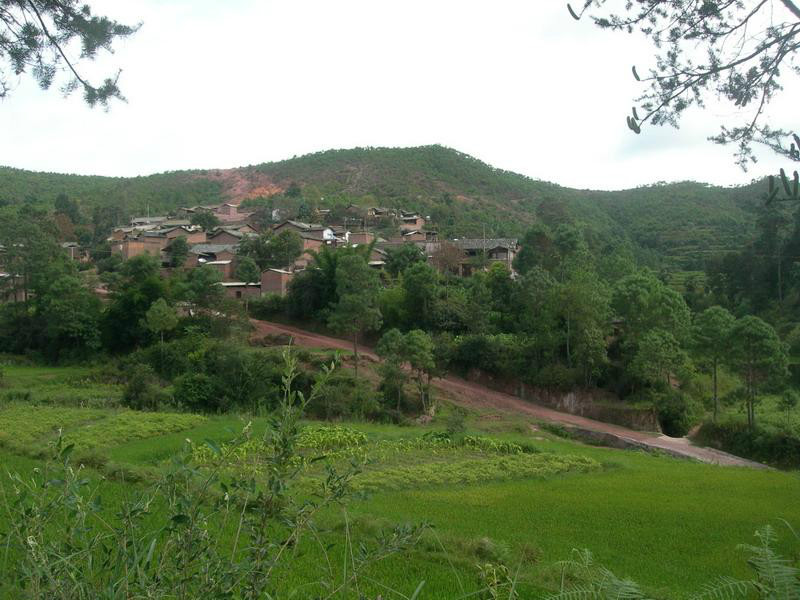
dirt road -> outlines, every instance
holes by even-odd
[[[605,438],[606,442],[623,447],[639,447],[659,450],[675,456],[688,458],[711,464],[756,468],[768,468],[764,465],[713,449],[695,446],[686,438],[673,438],[655,433],[636,431],[623,427],[553,410],[502,392],[496,391],[451,375],[433,382],[435,387],[446,392],[453,401],[465,407],[480,409],[490,409],[515,414],[523,414],[542,421],[558,424],[584,432],[588,435]],[[305,347],[352,350],[352,344],[345,340],[314,333],[290,326],[265,321],[251,320],[255,330],[253,336],[258,339],[268,335],[290,335],[296,345]],[[375,361],[380,359],[370,350],[365,348],[358,351],[362,357]]]

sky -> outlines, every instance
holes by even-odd
[[[143,26],[134,36],[117,44],[115,54],[81,66],[82,74],[97,80],[121,67],[120,85],[128,101],[113,103],[109,111],[87,107],[78,94],[64,98],[57,87],[42,92],[31,79],[12,80],[15,89],[0,105],[0,165],[51,172],[130,176],[185,169],[230,168],[280,160],[332,148],[441,144],[474,156],[497,167],[575,188],[620,189],[661,181],[695,180],[724,185],[742,184],[786,166],[785,162],[762,151],[760,162],[745,173],[733,162],[733,148],[719,147],[705,140],[737,115],[727,106],[712,102],[705,111],[688,112],[679,128],[647,128],[638,136],[626,129],[625,118],[643,86],[630,76],[633,63],[642,74],[653,61],[653,48],[641,37],[598,30],[587,21],[576,22],[567,13],[565,0],[405,0],[398,2],[374,0],[90,0],[95,12]],[[798,117],[789,87],[771,109],[781,125]]]

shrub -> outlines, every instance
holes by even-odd
[[[326,381],[325,385],[321,387],[315,401],[309,404],[307,409],[310,415],[328,420],[337,418],[352,419],[365,419],[378,417],[381,411],[381,407],[368,383],[360,379],[356,379],[350,372],[338,371]]]
[[[675,390],[669,390],[662,392],[653,395],[653,403],[657,410],[659,422],[663,433],[672,437],[684,437],[689,431],[693,421],[691,407],[687,396]]]
[[[187,373],[175,379],[173,391],[173,399],[181,406],[192,411],[210,413],[224,412],[230,408],[226,401],[225,397],[217,393],[212,378],[201,372],[196,373]]]
[[[251,300],[249,303],[248,311],[251,317],[258,319],[265,319],[286,313],[287,307],[286,299],[276,294],[267,294],[261,297]]]
[[[134,366],[131,371],[123,396],[122,401],[125,406],[135,410],[157,410],[159,406],[165,401],[165,395],[158,384],[157,379],[153,370],[150,366],[141,363]]]
[[[580,379],[580,372],[576,369],[571,369],[559,363],[554,363],[542,367],[537,373],[533,382],[536,386],[551,390],[566,391],[572,390]]]
[[[750,430],[745,422],[732,421],[717,423],[705,422],[698,433],[697,439],[701,442],[749,459],[769,464],[781,468],[796,469],[800,462],[800,439],[789,431],[777,430],[770,430],[760,427]]]

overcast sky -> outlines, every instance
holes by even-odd
[[[470,154],[498,167],[571,187],[616,189],[654,182],[692,179],[727,185],[747,182],[786,164],[767,155],[746,174],[733,163],[732,148],[720,148],[705,140],[735,113],[721,105],[687,115],[680,130],[652,127],[638,137],[627,130],[624,119],[640,89],[629,73],[634,62],[643,74],[652,59],[652,49],[639,37],[596,30],[591,24],[570,19],[564,0],[225,0],[90,0],[96,12],[144,25],[136,35],[118,45],[116,55],[83,68],[90,75],[123,68],[120,82],[129,103],[115,103],[109,112],[88,108],[77,94],[64,100],[57,87],[44,93],[30,80],[20,79],[11,95],[0,103],[0,164],[40,171],[129,176],[189,168],[226,168],[279,160],[319,150],[360,146],[412,146],[439,143]],[[788,87],[773,112],[797,119]]]

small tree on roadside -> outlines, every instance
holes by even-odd
[[[359,362],[358,347],[359,336],[366,331],[378,329],[383,321],[377,305],[380,285],[377,272],[370,268],[362,256],[354,254],[341,257],[336,268],[336,287],[338,302],[334,305],[328,323],[331,328],[340,333],[352,336],[354,355],[354,370],[357,379]]]
[[[164,336],[166,332],[171,331],[177,326],[179,318],[176,312],[172,307],[168,305],[164,298],[160,298],[151,305],[145,315],[145,324],[148,330],[160,337],[160,350],[163,357]]]
[[[727,340],[731,328],[735,322],[735,318],[725,309],[715,305],[696,316],[693,328],[693,338],[695,353],[711,371],[712,377],[712,389],[714,409],[713,420],[717,421],[719,403],[718,388],[718,367],[723,361],[728,352]]]

